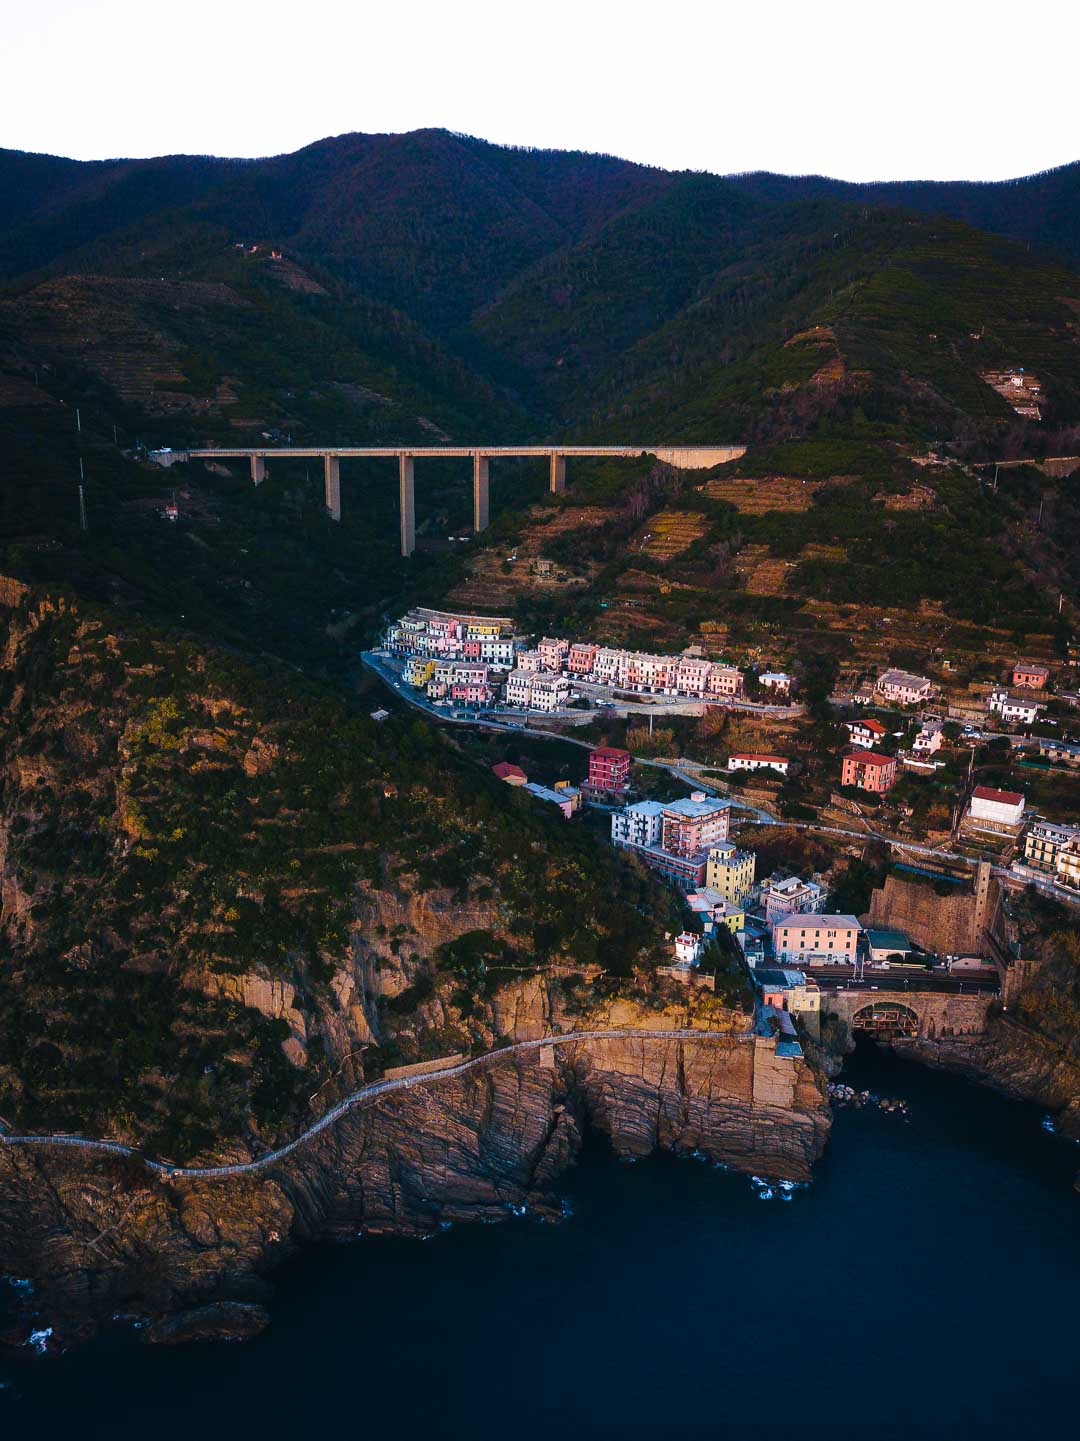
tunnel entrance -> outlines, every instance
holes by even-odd
[[[852,1018],[852,1031],[883,1037],[900,1036],[915,1037],[919,1030],[919,1020],[917,1012],[895,1000],[879,1000],[859,1009]]]

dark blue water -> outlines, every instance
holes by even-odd
[[[807,1441],[865,1438],[1026,1438],[1074,1433],[1080,1266],[1076,1237],[1080,1200],[1070,1188],[1080,1149],[1044,1133],[1037,1110],[869,1051],[849,1066],[844,1078],[910,1101],[910,1123],[874,1110],[839,1112],[830,1149],[811,1186],[788,1202],[759,1200],[749,1181],[694,1162],[663,1157],[626,1167],[595,1147],[565,1182],[574,1217],[562,1227],[521,1221],[449,1231],[426,1243],[371,1239],[309,1251],[283,1271],[272,1331],[254,1343],[159,1351],[112,1341],[59,1360],[0,1366],[0,1435],[41,1438],[306,1437],[323,1434],[456,1438],[744,1438],[780,1434]]]

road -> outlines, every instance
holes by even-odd
[[[763,808],[752,806],[733,793],[704,778],[698,764],[686,758],[648,758],[635,755],[634,762],[664,770],[692,788],[728,799],[764,825],[807,830],[812,833],[862,841],[877,840],[899,851],[926,858],[960,862],[970,867],[975,864],[970,857],[954,851],[900,839],[878,831],[862,815],[863,831],[779,817]],[[392,689],[398,697],[433,719],[441,722],[510,732],[542,735],[569,742],[591,751],[595,744],[558,731],[548,730],[532,721],[527,726],[521,718],[511,722],[495,719],[496,712],[458,719],[447,709],[438,708],[401,680],[396,672],[379,652],[362,652],[362,662]],[[595,712],[564,712],[557,717],[579,725],[597,718]],[[1071,904],[1080,904],[1080,899],[1064,893],[1051,882],[1048,887],[1045,876],[1037,885]],[[1000,874],[1008,876],[1013,872],[1001,870]],[[770,708],[783,713],[784,708]]]
[[[260,1172],[283,1160],[354,1109],[397,1092],[461,1076],[496,1063],[514,1055],[597,1040],[623,1039],[700,1041],[717,1040],[753,1042],[751,1030],[738,1033],[684,1029],[613,1028],[605,1030],[584,1031],[514,1043],[469,1060],[423,1074],[373,1082],[352,1092],[287,1144],[252,1160],[219,1166],[184,1167],[144,1155],[136,1149],[119,1142],[60,1134],[0,1134],[0,1143],[9,1146],[60,1146],[98,1154],[109,1154],[137,1160],[154,1172],[172,1179],[218,1179]]]

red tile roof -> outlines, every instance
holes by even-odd
[[[999,790],[991,787],[977,786],[973,793],[973,798],[1013,806],[1024,802],[1024,796],[1020,793]]]
[[[512,776],[526,780],[527,776],[523,769],[515,764],[506,762],[495,764],[492,769],[494,773],[500,780],[505,780]]]
[[[789,763],[787,758],[773,754],[742,752],[734,752],[729,754],[729,760],[746,760],[772,764],[781,764],[785,765]]]
[[[857,760],[864,764],[879,766],[884,766],[895,764],[895,758],[870,750],[862,748],[856,748],[846,751],[843,757]]]

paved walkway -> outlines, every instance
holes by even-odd
[[[255,1159],[220,1166],[184,1167],[146,1156],[134,1148],[119,1142],[60,1134],[0,1134],[0,1143],[10,1146],[60,1146],[98,1154],[110,1154],[139,1160],[150,1170],[173,1179],[215,1179],[260,1172],[282,1160],[356,1108],[396,1092],[461,1076],[509,1057],[550,1047],[565,1046],[595,1040],[629,1039],[706,1041],[719,1039],[743,1042],[754,1040],[750,1031],[736,1033],[690,1029],[654,1030],[635,1028],[617,1028],[605,1030],[585,1031],[514,1043],[470,1060],[422,1074],[370,1083],[347,1096],[290,1142]]]

